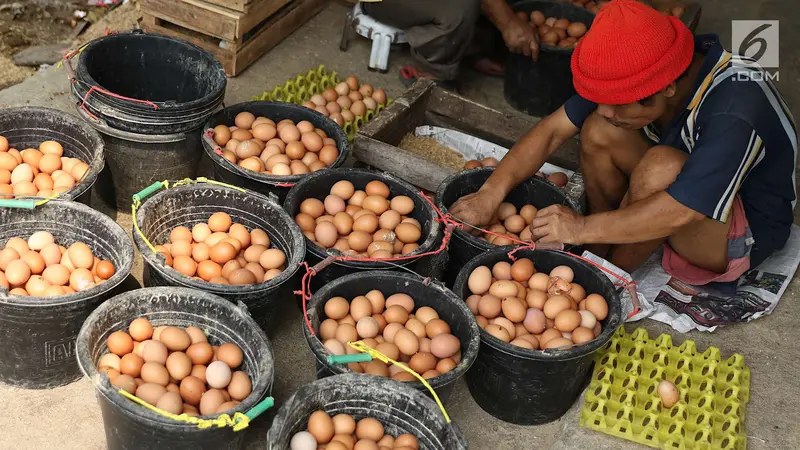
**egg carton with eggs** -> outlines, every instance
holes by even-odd
[[[580,424],[587,428],[656,448],[715,449],[745,449],[747,439],[744,428],[745,407],[749,399],[750,372],[741,354],[735,354],[723,361],[718,347],[711,347],[699,354],[694,342],[687,340],[678,347],[673,346],[670,335],[661,335],[656,340],[649,339],[646,330],[638,329],[628,335],[621,327],[608,344],[604,353],[600,355],[581,411]],[[658,384],[663,380],[673,381],[679,393],[679,401],[669,409],[663,405],[658,393]]]
[[[275,87],[271,90],[265,91],[260,95],[253,96],[251,100],[274,101],[288,102],[300,105],[311,100],[313,96],[322,94],[326,90],[335,88],[343,82],[338,73],[334,71],[329,72],[323,64],[316,68],[300,74]],[[353,114],[353,120],[342,120],[341,126],[351,141],[353,140],[360,127],[370,120],[393,101],[387,96],[383,102],[376,101],[376,106],[373,110],[368,108],[363,114]],[[347,110],[350,106],[341,108]],[[325,113],[326,117],[332,113]]]

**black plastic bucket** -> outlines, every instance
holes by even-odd
[[[440,317],[449,324],[452,332],[461,342],[462,359],[454,369],[428,381],[442,401],[446,401],[455,386],[455,382],[470,368],[478,354],[480,329],[466,304],[451,291],[436,281],[426,280],[413,274],[384,271],[371,271],[373,272],[351,274],[330,282],[314,295],[308,306],[309,321],[317,332],[321,322],[326,319],[324,307],[328,300],[338,296],[351,300],[374,289],[380,290],[386,297],[398,293],[408,294],[415,300],[415,308],[429,306],[436,310]],[[338,374],[352,372],[346,365],[329,364],[326,359],[329,354],[318,337],[311,334],[304,322],[303,329],[307,342],[317,361],[317,378]],[[405,383],[429,395],[429,391],[418,381]]]
[[[316,410],[322,410],[332,416],[338,414],[350,414],[357,420],[367,417],[375,418],[383,424],[386,433],[396,437],[407,432],[418,438],[420,450],[466,450],[469,446],[455,422],[448,423],[436,403],[419,392],[398,382],[373,376],[360,376],[356,374],[342,374],[318,380],[303,386],[279,409],[267,436],[267,450],[288,450],[290,441],[295,433],[306,430],[309,416]]]
[[[443,236],[442,228],[437,219],[437,214],[432,205],[422,195],[419,190],[407,183],[389,174],[365,169],[340,168],[316,172],[306,176],[292,188],[285,200],[284,207],[293,219],[299,212],[302,201],[308,198],[324,199],[329,193],[332,186],[338,181],[349,180],[357,190],[363,190],[369,181],[380,180],[389,187],[391,196],[404,195],[414,200],[414,211],[409,215],[421,223],[423,242],[410,256],[437,250],[441,244]],[[404,260],[383,262],[377,261],[336,261],[312,278],[312,287],[315,291],[324,285],[345,275],[366,270],[403,270],[399,265],[427,277],[438,278],[443,268],[443,258],[437,254]],[[312,267],[330,255],[341,255],[337,250],[326,250],[306,238],[307,260]]]
[[[516,186],[504,201],[514,204],[518,209],[527,204],[531,204],[539,209],[555,204],[567,206],[577,211],[582,211],[575,201],[568,197],[565,191],[548,181],[538,177],[532,177]],[[477,192],[493,172],[494,167],[473,169],[454,174],[443,181],[436,192],[436,204],[443,214],[447,214],[448,208],[463,196]],[[447,285],[452,286],[463,266],[474,257],[497,247],[482,238],[474,236],[466,230],[456,229],[449,247],[449,258],[444,278]]]
[[[242,112],[250,112],[257,117],[261,116],[266,117],[276,122],[287,119],[297,122],[307,121],[325,132],[330,138],[334,140],[339,151],[339,157],[327,168],[335,168],[341,166],[346,160],[350,150],[350,144],[346,134],[334,121],[313,110],[292,103],[260,101],[251,101],[237,104],[226,108],[218,112],[209,118],[204,127],[206,131],[220,125],[233,126],[236,115]],[[221,156],[221,150],[212,139],[203,138],[202,144],[206,154],[213,163],[215,179],[258,192],[265,194],[272,193],[276,194],[281,202],[285,199],[292,186],[309,175],[301,175],[279,176],[250,171],[228,161]]]
[[[231,285],[213,284],[186,276],[166,265],[162,255],[153,253],[137,231],[133,230],[134,242],[145,260],[144,277],[145,286],[181,286],[213,293],[236,303],[241,302],[246,305],[254,320],[265,329],[269,329],[271,315],[279,305],[286,302],[295,303],[293,292],[299,283],[298,269],[302,263],[305,253],[305,240],[299,228],[277,202],[257,193],[206,183],[200,183],[172,188],[159,192],[145,200],[137,212],[136,221],[141,231],[153,245],[169,242],[170,231],[175,227],[183,225],[191,228],[195,224],[206,221],[214,212],[224,212],[230,215],[234,222],[240,223],[250,230],[254,228],[262,228],[269,236],[272,244],[287,255],[286,270],[268,282],[250,285]]]
[[[77,359],[83,373],[93,382],[102,412],[108,449],[144,450],[175,449],[195,450],[239,449],[242,445],[245,431],[234,432],[231,427],[199,429],[197,425],[174,421],[150,411],[117,393],[107,378],[97,372],[96,363],[106,351],[106,340],[112,332],[126,329],[134,318],[145,316],[154,326],[169,325],[183,327],[194,325],[203,330],[213,346],[227,341],[242,348],[244,358],[242,368],[253,380],[252,393],[229,413],[246,412],[270,394],[274,376],[274,363],[271,345],[264,333],[248,314],[247,310],[215,295],[191,289],[174,287],[140,289],[124,293],[109,300],[88,317],[78,336]],[[200,416],[207,419],[211,416]]]
[[[564,252],[548,250],[524,250],[516,251],[515,258],[530,258],[539,271],[548,272],[558,265],[567,265],[574,270],[575,280],[583,286],[587,293],[597,293],[605,298],[609,307],[608,317],[601,321],[602,331],[598,337],[586,344],[565,350],[552,349],[545,351],[527,349],[507,344],[481,329],[481,348],[475,363],[465,377],[471,394],[480,407],[493,416],[507,422],[522,425],[534,425],[547,423],[558,419],[570,408],[585,386],[592,369],[595,353],[609,341],[623,321],[620,299],[615,286],[599,269]],[[490,266],[501,261],[512,262],[508,254],[514,247],[500,247],[492,251],[481,254],[464,266],[455,283],[454,292],[464,300],[471,294],[467,285],[469,276],[474,269],[480,266]]]
[[[59,198],[78,201],[88,205],[90,201],[91,190],[104,166],[103,141],[97,132],[75,117],[55,109],[39,107],[19,107],[0,110],[0,135],[8,139],[10,148],[15,148],[21,151],[27,148],[38,148],[43,141],[52,140],[61,144],[63,148],[63,156],[77,158],[89,165],[89,172],[80,184],[71,190],[62,194]]]
[[[512,53],[507,56],[504,83],[504,97],[509,104],[516,109],[534,116],[546,116],[560,108],[568,98],[575,94],[570,63],[573,49],[541,44],[538,61],[533,61],[530,56]],[[565,18],[572,22],[582,22],[589,28],[593,21],[595,15],[581,7],[565,2],[558,2],[542,0],[521,0],[512,5],[513,11],[521,11],[529,14],[535,10],[539,10],[547,17]]]
[[[81,52],[72,87],[73,95],[95,116],[102,119],[113,129],[136,134],[151,135],[169,135],[198,129],[223,101],[227,80],[221,63],[210,53],[197,46],[183,40],[168,36],[135,31],[108,35],[91,41]]]
[[[222,66],[213,55],[194,45],[179,39],[161,35],[132,32],[108,35],[90,42],[82,51],[71,88],[79,112],[90,125],[102,133],[106,146],[106,157],[114,185],[116,207],[123,211],[129,210],[131,196],[156,181],[171,180],[196,177],[201,156],[200,129],[209,116],[222,104],[227,81]]]
[[[90,125],[101,132],[105,145],[105,156],[113,185],[106,187],[113,190],[113,195],[104,194],[104,200],[121,211],[129,212],[133,195],[155,182],[167,180],[177,180],[196,177],[201,157],[199,129],[189,132],[170,135],[149,135],[129,133],[111,128],[102,121],[95,120],[79,109],[79,112]]]
[[[81,377],[75,358],[75,342],[83,322],[97,306],[122,289],[121,283],[129,276],[133,262],[133,246],[126,232],[109,217],[82,204],[63,200],[53,200],[33,210],[0,208],[0,248],[12,237],[28,237],[36,231],[49,231],[60,245],[68,246],[77,241],[86,242],[97,257],[111,261],[117,271],[111,278],[87,290],[57,297],[33,297],[9,296],[5,288],[0,288],[0,357],[0,381],[21,388],[40,389],[51,388],[67,384]]]

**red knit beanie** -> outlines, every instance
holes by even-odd
[[[689,66],[693,58],[694,46],[692,33],[678,18],[667,16],[644,4],[633,0],[613,0],[599,10],[589,31],[574,50],[571,61],[574,85],[578,94],[594,103],[612,105],[625,104],[640,100],[656,93],[677,79]]]

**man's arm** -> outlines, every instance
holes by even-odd
[[[579,130],[567,116],[564,105],[555,112],[543,119],[533,127],[513,146],[481,189],[483,191],[492,192],[495,198],[504,199],[518,184],[534,175],[554,152],[568,139],[575,136]]]
[[[539,51],[539,47],[535,30],[529,25],[528,21],[523,20],[518,17],[505,0],[481,0],[481,6],[484,13],[495,26],[502,34],[505,43],[511,52],[523,54],[531,57],[536,61]]]
[[[554,151],[568,139],[576,135],[579,130],[568,117],[564,105],[555,112],[543,119],[528,131],[509,151],[483,186],[476,193],[465,196],[450,208],[449,212],[464,222],[477,226],[485,226],[490,222],[497,208],[505,198],[518,184],[534,175]]]

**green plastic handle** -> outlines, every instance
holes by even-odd
[[[274,398],[268,397],[262,401],[255,406],[250,410],[245,413],[245,414],[251,421],[258,417],[269,409],[274,406]]]
[[[14,208],[23,209],[34,209],[36,206],[36,200],[30,199],[4,199],[0,201],[0,207]]]
[[[329,355],[327,358],[327,362],[330,364],[345,364],[361,362],[368,362],[372,361],[372,357],[367,353],[357,353],[359,354],[339,355]]]
[[[164,187],[162,182],[155,182],[138,193],[133,195],[133,200],[141,202],[142,200],[156,192]]]

